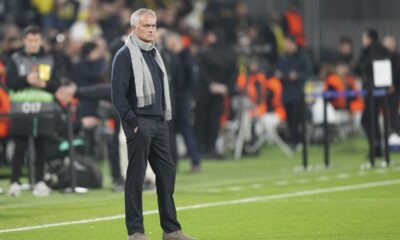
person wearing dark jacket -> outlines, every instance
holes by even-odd
[[[306,51],[298,46],[295,38],[289,35],[285,37],[284,45],[285,49],[285,55],[277,62],[276,66],[277,70],[276,75],[282,81],[283,89],[283,100],[287,116],[287,122],[290,134],[290,141],[292,148],[296,148],[300,144],[302,139],[301,122],[302,116],[303,118],[304,85],[307,79],[312,73],[312,61]]]
[[[77,63],[73,65],[72,74],[73,80],[77,85],[79,87],[84,87],[100,83],[102,77],[105,72],[106,65],[105,64],[105,59],[100,54],[98,45],[94,42],[86,42],[81,49],[81,59]],[[95,144],[94,133],[96,128],[100,123],[97,111],[98,107],[98,101],[92,100],[81,100],[78,105],[78,115],[81,119],[81,120],[85,142],[85,156],[92,157],[95,155]]]
[[[393,85],[389,89],[389,108],[390,122],[391,132],[399,134],[400,133],[399,116],[398,109],[399,111],[400,89],[400,54],[398,53],[397,46],[396,38],[393,36],[385,36],[382,41],[383,45],[389,52],[392,66],[392,75]]]
[[[369,151],[368,158],[372,159],[376,156],[382,156],[381,139],[381,134],[378,121],[380,109],[383,107],[383,101],[382,97],[374,97],[372,93],[375,88],[373,74],[373,62],[376,60],[389,59],[389,53],[381,44],[379,40],[379,36],[377,31],[373,29],[367,29],[362,36],[362,42],[363,48],[358,62],[356,66],[356,73],[361,76],[363,89],[367,91],[367,94],[364,99],[365,105],[364,111],[362,117],[362,124],[368,138],[369,144]],[[375,131],[371,130],[375,128]]]
[[[154,46],[157,20],[155,12],[149,9],[138,9],[132,14],[131,19],[132,32],[129,36],[125,45],[117,53],[113,61],[112,70],[112,100],[119,114],[127,141],[129,162],[127,170],[125,186],[125,206],[126,224],[129,240],[146,240],[143,222],[142,197],[142,189],[148,160],[156,176],[156,182],[160,221],[163,232],[162,240],[188,240],[192,239],[181,232],[181,227],[177,219],[176,210],[173,197],[176,173],[176,167],[170,154],[168,121],[172,120],[171,102],[169,92],[169,82],[164,63],[159,52]]]
[[[219,31],[210,31],[207,36],[208,41],[210,44],[206,50],[200,54],[199,61],[199,82],[197,99],[195,113],[195,132],[197,136],[198,142],[204,154],[211,154],[211,158],[216,153],[215,148],[216,141],[218,134],[220,125],[220,121],[219,121],[224,109],[224,98],[233,92],[235,77],[237,72],[236,65],[236,57],[232,49],[229,45],[225,44],[223,32]]]
[[[106,66],[105,64],[105,60],[100,54],[98,45],[94,42],[87,42],[82,46],[81,53],[81,58],[79,62],[74,65],[72,70],[73,72],[72,76],[74,80],[78,87],[81,87],[93,85],[100,83],[102,77]],[[79,114],[82,118],[90,116],[97,117],[97,101],[83,101],[79,103]]]
[[[23,44],[24,48],[12,55],[7,66],[7,87],[15,93],[22,91],[30,92],[39,90],[53,94],[59,88],[59,81],[55,61],[52,55],[48,54],[43,50],[42,43],[42,34],[40,29],[35,26],[28,26],[23,33]],[[14,137],[15,145],[15,153],[12,160],[12,171],[10,188],[8,194],[11,196],[19,196],[21,193],[20,178],[26,152],[28,149],[28,136],[24,137]],[[33,194],[39,196],[46,196],[50,194],[50,190],[43,181],[44,173],[46,138],[38,135],[35,139],[36,158],[35,156],[35,184],[33,187]]]
[[[179,65],[175,67],[175,73],[172,79],[173,83],[174,91],[173,109],[175,109],[175,113],[174,115],[175,119],[174,123],[176,132],[179,132],[182,136],[187,149],[188,154],[192,162],[191,172],[195,173],[200,171],[201,158],[194,135],[190,120],[192,112],[191,106],[192,102],[193,87],[195,80],[194,65],[195,65],[193,57],[188,49],[184,49],[180,36],[181,35],[171,33],[166,35],[165,40],[165,46],[172,54],[176,56]]]
[[[176,104],[177,104],[175,96],[176,95],[175,84],[181,81],[183,77],[182,63],[176,54],[165,46],[164,47],[166,40],[170,34],[170,33],[165,32],[162,37],[162,43],[160,47],[160,53],[164,61],[164,62],[168,76],[169,82],[170,96],[171,100],[172,114],[173,119],[176,119]],[[178,160],[177,148],[176,137],[176,127],[174,121],[168,121],[169,131],[169,135],[170,139],[169,140],[170,145],[171,157],[177,166]]]

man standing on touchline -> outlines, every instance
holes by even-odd
[[[125,133],[128,147],[128,165],[125,186],[125,204],[126,224],[129,236],[127,240],[148,240],[144,233],[142,201],[142,188],[148,160],[156,175],[157,195],[161,226],[163,230],[163,240],[189,240],[193,239],[181,233],[181,227],[177,219],[176,210],[173,197],[176,173],[176,167],[170,155],[170,151],[167,121],[172,120],[171,105],[169,92],[168,79],[163,61],[155,45],[156,26],[157,18],[155,12],[149,9],[138,9],[132,14],[130,22],[132,27],[132,31],[123,47],[119,50],[114,58],[112,66],[112,97],[113,103],[119,113],[123,129]]]

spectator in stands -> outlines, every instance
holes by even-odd
[[[66,50],[68,45],[66,37],[64,34],[53,30],[48,33],[48,37],[46,46],[46,50],[48,53],[53,55],[57,64],[56,68],[58,69],[60,80],[62,82],[67,81],[71,81],[72,79],[72,63],[70,58],[67,54]]]
[[[353,45],[353,41],[350,38],[346,37],[342,37],[339,42],[339,44],[337,50],[337,54],[335,57],[334,61],[339,62],[341,62],[346,64],[351,68],[349,69],[353,69],[355,64],[354,61]]]
[[[19,28],[15,25],[7,25],[2,28],[4,36],[1,42],[1,61],[6,65],[8,61],[12,54],[17,51],[22,47],[22,43]]]
[[[306,43],[305,38],[304,31],[303,18],[302,14],[300,10],[301,7],[299,2],[295,0],[292,0],[289,4],[286,10],[284,11],[282,21],[282,26],[286,35],[291,35],[296,39],[296,43],[300,46],[304,48]]]
[[[279,79],[281,79],[283,87],[283,99],[287,117],[287,123],[289,128],[290,138],[290,143],[293,149],[298,147],[302,140],[301,120],[303,116],[304,108],[304,85],[307,79],[312,73],[312,62],[310,57],[304,49],[298,46],[296,38],[289,35],[285,37],[285,55],[277,62],[276,66],[277,70],[275,75]]]
[[[43,30],[47,32],[47,31],[56,27],[55,25],[56,21],[55,14],[54,15],[55,2],[52,0],[31,0],[32,4],[37,10],[40,16],[41,20],[41,25],[43,28]]]
[[[203,31],[208,32],[217,30],[223,32],[224,36],[224,41],[227,43],[234,43],[237,39],[235,21],[236,23],[235,16],[235,7],[236,3],[233,1],[227,1],[209,0],[204,10]]]
[[[391,132],[399,134],[400,132],[399,113],[400,87],[400,55],[397,49],[397,39],[393,36],[385,36],[382,41],[383,45],[389,52],[392,66],[392,74],[393,86],[389,88],[389,96],[390,118],[390,122]]]
[[[10,89],[16,92],[24,90],[29,91],[33,89],[41,90],[52,93],[56,91],[59,85],[59,81],[55,62],[53,57],[45,52],[42,46],[43,37],[40,28],[33,26],[28,26],[23,33],[23,48],[19,51],[13,54],[7,66],[7,84]],[[12,160],[12,172],[10,188],[8,192],[10,196],[19,196],[21,193],[20,177],[23,164],[28,145],[28,141],[27,137],[15,137],[15,153]],[[39,196],[46,196],[50,194],[50,190],[43,180],[44,174],[45,154],[46,138],[38,136],[35,140],[36,153],[35,168],[35,178],[36,183],[33,187],[33,194]]]
[[[85,12],[81,13],[82,20],[76,21],[71,27],[69,33],[70,47],[72,52],[79,52],[79,50],[85,42],[94,41],[103,35],[103,33],[99,23],[99,13],[98,6],[95,1],[91,1],[90,4]]]
[[[121,19],[119,15],[122,10],[124,5],[124,1],[122,0],[101,0],[100,3],[99,9],[101,13],[101,16],[99,22],[100,25],[103,33],[103,36],[109,44],[115,37],[119,36],[119,32],[121,24]]]
[[[77,10],[79,5],[78,1],[74,0],[56,0],[55,3],[55,9],[56,25],[57,29],[62,32],[69,29],[73,23],[77,15]]]
[[[279,36],[284,36],[282,30],[279,25],[275,23],[272,19],[268,19],[270,20],[267,20],[260,26],[258,31],[260,42],[263,43],[263,47],[267,50],[264,51],[266,59],[271,65],[275,64],[279,56],[278,41]]]
[[[381,141],[381,134],[378,121],[380,109],[383,107],[383,101],[381,97],[373,97],[373,90],[376,89],[374,85],[373,70],[373,60],[388,59],[389,55],[388,51],[380,44],[378,32],[374,29],[367,29],[362,35],[362,44],[363,48],[361,52],[359,60],[356,66],[356,72],[362,77],[363,89],[367,90],[367,94],[364,99],[365,107],[362,118],[362,124],[369,141],[369,151],[368,158],[372,158],[376,156],[382,156]]]
[[[249,12],[247,4],[243,1],[238,1],[235,7],[234,24],[236,28],[235,30],[236,34],[245,34],[249,28],[253,26],[253,25]]]
[[[223,111],[224,105],[224,97],[228,95],[232,90],[234,83],[235,77],[237,73],[236,68],[236,58],[232,50],[229,45],[225,44],[224,37],[224,33],[221,31],[212,31],[207,34],[207,42],[209,43],[209,47],[203,52],[199,58],[200,75],[199,78],[198,97],[196,107],[195,129],[199,144],[203,148],[203,152],[207,154],[215,155],[215,144],[219,129],[219,120]]]

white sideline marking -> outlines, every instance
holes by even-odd
[[[195,205],[191,205],[187,206],[177,207],[177,211],[183,211],[187,210],[229,205],[248,203],[259,202],[296,197],[306,196],[319,194],[336,192],[345,191],[362,189],[400,184],[400,179],[395,180],[391,180],[378,182],[373,182],[361,184],[354,185],[340,186],[335,187],[318,189],[303,191],[271,195],[246,198],[241,199],[217,202],[213,202]],[[4,229],[0,229],[0,233],[4,233],[26,231],[62,226],[83,224],[104,221],[115,220],[124,218],[125,215],[121,214],[107,217],[94,218],[75,221],[63,222],[57,223],[23,227],[18,228]],[[158,210],[143,211],[143,215],[150,215],[158,213]]]
[[[256,189],[261,188],[264,186],[261,184],[252,184],[250,187]]]
[[[222,191],[222,189],[210,189],[208,190],[207,191],[207,192],[212,193],[221,193]]]
[[[380,169],[375,172],[378,174],[384,174],[388,173],[388,170],[386,169]]]
[[[359,176],[365,176],[367,174],[366,171],[360,171],[356,174]]]
[[[319,176],[317,179],[317,181],[327,181],[331,178],[328,176],[322,175],[324,176]]]
[[[309,180],[307,179],[299,179],[295,182],[298,184],[305,184],[309,182]]]
[[[244,187],[236,186],[232,186],[234,187],[229,187],[225,189],[228,191],[232,191],[232,192],[236,191],[240,191],[244,189]]]
[[[288,185],[289,181],[286,180],[283,180],[275,182],[275,185],[280,186]]]
[[[350,175],[346,173],[340,173],[336,175],[336,178],[341,179],[345,179],[350,177]]]

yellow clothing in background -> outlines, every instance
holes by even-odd
[[[31,0],[33,6],[35,6],[38,10],[40,14],[47,14],[52,12],[54,8],[54,0]]]

